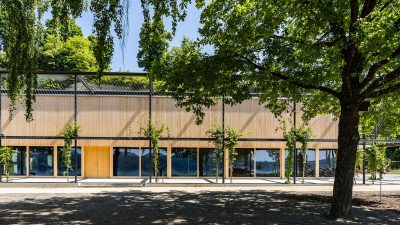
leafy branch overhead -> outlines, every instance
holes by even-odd
[[[389,115],[393,118],[400,113],[397,109],[392,113],[387,109],[396,109],[391,101],[399,101],[400,77],[400,1],[394,0],[376,1],[372,0],[306,1],[279,1],[268,0],[260,1],[252,0],[244,1],[229,0],[225,1],[212,1],[202,6],[200,36],[196,41],[184,40],[180,47],[173,48],[163,56],[162,60],[153,65],[151,71],[157,79],[165,81],[164,87],[176,100],[178,105],[194,112],[200,121],[204,118],[203,109],[217,104],[216,97],[228,96],[230,104],[236,104],[250,98],[253,92],[259,93],[260,104],[264,105],[277,115],[284,113],[293,101],[301,102],[302,117],[307,120],[321,114],[334,114],[339,120],[338,145],[338,162],[335,174],[334,195],[330,216],[335,217],[347,217],[351,215],[352,184],[357,147],[360,139],[359,130],[360,121],[370,121],[371,113],[360,113],[361,106],[370,101],[370,112],[379,112],[381,116]],[[155,9],[163,9],[162,1],[147,1]],[[395,119],[392,124],[382,126],[390,130],[399,126],[399,120]],[[164,16],[170,16],[169,10],[160,10]],[[382,119],[382,124],[391,121]]]

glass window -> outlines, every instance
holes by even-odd
[[[306,162],[305,169],[305,177],[311,177],[315,176],[315,165],[316,167],[315,161],[316,159],[315,150],[310,150],[310,148],[307,152],[305,162]],[[303,175],[303,158],[301,154],[301,150],[299,149],[297,149],[297,157],[296,155],[297,163],[297,172],[296,176],[298,177],[302,177]],[[287,157],[289,152],[286,148],[285,153],[285,160]]]
[[[11,174],[9,175],[17,176],[26,175],[26,147],[22,146],[22,147],[17,146],[19,147],[11,147],[9,148],[13,149],[12,156],[11,165]],[[0,171],[1,169],[3,176],[5,171],[4,172],[3,168],[0,168]]]
[[[113,148],[113,176],[139,176],[139,148]]]
[[[253,155],[254,150],[252,149],[236,149],[237,153],[237,158],[235,162],[233,164],[233,171],[232,176],[235,177],[253,177],[254,175],[254,153]]]
[[[280,150],[275,150],[257,149],[256,152],[256,176],[259,177],[280,177]]]
[[[316,158],[315,150],[307,150],[306,156],[304,160],[301,153],[301,150],[298,149],[297,152],[297,175],[298,177],[302,177],[303,175],[303,164],[305,161],[304,170],[304,176],[307,177],[313,177],[315,176]]]
[[[52,147],[30,147],[29,160],[30,175],[37,176],[53,176],[54,158],[54,148]]]
[[[337,154],[336,150],[329,149],[324,149],[319,151],[319,173],[320,177],[334,177],[335,173],[336,163],[337,158]]]
[[[64,172],[66,171],[66,166],[64,163],[63,156],[62,158],[63,147],[58,147],[57,150],[57,175],[60,176],[64,176]],[[75,176],[75,149],[73,146],[71,149],[71,168],[68,174],[70,176]],[[77,176],[81,176],[81,148],[79,147],[77,147]]]
[[[189,148],[174,148],[173,147],[171,156],[172,164],[172,176],[197,176],[197,149]]]
[[[150,158],[149,149],[147,148],[142,148],[141,163],[141,176],[149,176],[150,174],[150,167],[149,162]],[[158,176],[167,176],[167,149],[164,148],[160,148],[159,155],[159,161]],[[152,174],[153,176],[154,174],[154,168]],[[152,151],[152,154],[154,154],[154,151]]]
[[[199,149],[199,167],[200,165],[199,171],[199,175],[202,176],[216,176],[216,166],[215,159],[216,153],[214,149]],[[218,170],[219,176],[222,176],[223,164],[222,157],[222,153],[221,155],[221,159],[218,165]]]

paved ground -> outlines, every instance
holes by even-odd
[[[273,187],[180,187],[113,188],[0,188],[0,224],[400,224],[399,191],[384,195],[381,204],[378,197],[365,192],[356,194],[354,204],[355,221],[346,220],[333,221],[326,218],[325,214],[329,209],[330,200],[328,186],[292,186],[292,190],[288,192],[280,191],[273,191]],[[302,192],[306,190],[311,191],[320,191],[318,195]]]
[[[216,178],[170,178],[168,179],[158,179],[159,183],[170,184],[216,184]],[[281,184],[285,183],[286,179],[274,178],[234,178],[231,183],[237,184]],[[136,178],[130,179],[122,179],[117,178],[113,179],[78,179],[78,183],[130,183],[132,184],[149,183],[149,180],[147,178],[143,179]],[[64,183],[68,180],[66,178],[49,178],[32,177],[28,178],[11,178],[8,182],[17,183]],[[382,182],[383,185],[400,185],[400,174],[386,174]],[[333,178],[306,178],[304,182],[306,184],[333,184],[334,180]],[[357,184],[362,184],[362,177],[360,174],[356,179]],[[297,183],[302,183],[302,178],[297,178]],[[372,181],[366,179],[366,184],[372,184]],[[218,183],[222,183],[222,179],[218,179]],[[230,183],[230,179],[226,179],[226,183]],[[71,178],[69,180],[71,182],[75,179]],[[379,184],[379,181],[375,181],[375,184]]]

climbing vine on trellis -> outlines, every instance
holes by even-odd
[[[153,160],[155,176],[156,183],[158,182],[159,162],[159,154],[160,150],[159,148],[160,138],[164,136],[165,137],[170,137],[169,132],[169,128],[164,124],[162,124],[159,128],[152,122],[148,122],[147,124],[141,127],[140,128],[138,133],[141,136],[149,139],[151,143],[153,152],[154,152],[153,156]]]
[[[69,180],[69,171],[72,170],[71,159],[72,150],[71,148],[72,144],[72,140],[77,136],[80,130],[80,126],[78,124],[74,123],[68,123],[64,129],[63,128],[62,134],[64,138],[64,145],[62,153],[62,162],[65,164],[66,168],[64,172],[63,173],[64,176],[67,176],[67,183]]]
[[[0,147],[0,166],[3,166],[4,168],[4,173],[6,177],[7,183],[9,178],[9,177],[12,172],[12,164],[11,162],[13,153],[11,148],[7,147]],[[0,174],[0,182],[1,180],[1,172]]]
[[[223,131],[222,127],[216,126],[205,132],[209,137],[213,139],[211,142],[214,144],[215,152],[216,153],[215,157],[216,175],[216,181],[218,184],[218,180],[219,164],[221,160],[223,160],[224,145],[228,152],[230,175],[231,182],[232,182],[232,178],[233,164],[236,160],[238,154],[236,150],[236,146],[238,145],[238,140],[243,134],[238,132],[235,128],[225,128],[225,131]],[[224,133],[225,135],[225,144],[224,141]]]
[[[293,172],[293,162],[294,154],[296,154],[296,143],[299,142],[301,143],[301,154],[303,158],[302,169],[303,167],[302,171],[303,183],[304,183],[306,160],[305,160],[307,152],[308,146],[308,142],[309,142],[312,135],[312,133],[311,129],[305,126],[298,127],[300,128],[292,127],[288,132],[284,126],[283,132],[283,136],[286,142],[286,146],[287,146],[289,152],[287,157],[285,161],[285,176],[287,180],[286,183],[290,183],[290,178]]]

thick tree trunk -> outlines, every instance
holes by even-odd
[[[341,113],[339,123],[338,145],[337,164],[335,176],[333,195],[333,201],[330,213],[330,216],[337,218],[347,218],[351,217],[352,209],[352,196],[353,182],[355,166],[356,154],[360,137],[358,130],[359,120],[358,107],[357,103],[353,104],[344,104],[342,101],[341,106]]]

